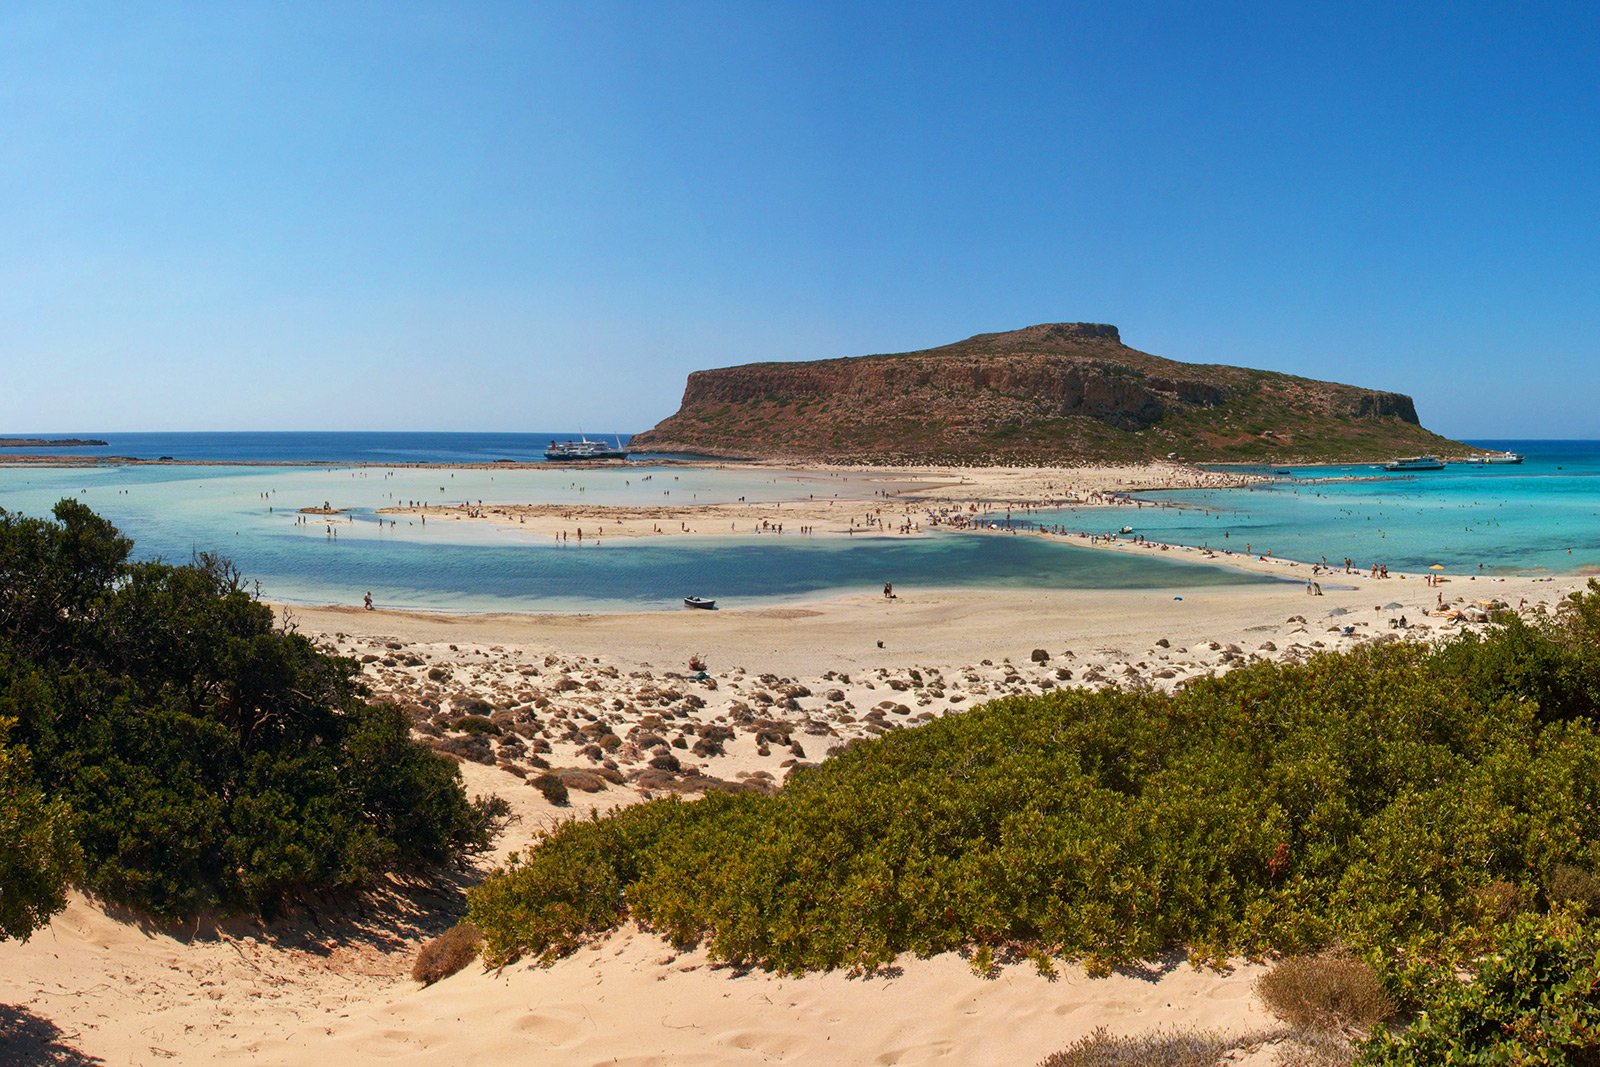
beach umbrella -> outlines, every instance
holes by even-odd
[[[1403,605],[1397,602],[1391,602],[1384,605],[1382,610],[1398,610],[1403,608]]]
[[[1427,568],[1434,571],[1442,571],[1446,569],[1444,565],[1436,563]]]
[[[1328,612],[1329,617],[1341,616],[1349,614],[1348,609],[1341,607],[1337,607]]]

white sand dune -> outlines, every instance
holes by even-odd
[[[423,990],[405,976],[411,953],[344,943],[333,926],[325,953],[270,943],[236,933],[196,941],[139,929],[80,899],[27,946],[8,946],[0,1000],[60,1025],[62,1045],[113,1064],[244,1062],[267,1064],[502,1063],[744,1065],[766,1063],[908,1064],[1031,1063],[1101,1026],[1126,1034],[1165,1026],[1200,1025],[1243,1033],[1272,1023],[1252,995],[1256,964],[1219,975],[1176,960],[1158,972],[1090,978],[1069,967],[1053,982],[1023,964],[985,981],[957,956],[905,960],[895,977],[851,978],[840,972],[789,978],[709,966],[702,952],[676,954],[661,940],[630,928],[545,970],[521,963],[491,974],[476,966]]]

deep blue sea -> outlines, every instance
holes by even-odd
[[[363,431],[284,431],[280,432],[184,432],[110,433],[72,432],[0,434],[4,437],[105,440],[106,447],[0,449],[0,462],[7,452],[71,456],[110,456],[152,460],[165,457],[177,460],[223,463],[474,463],[508,459],[520,462],[543,462],[545,449],[552,440],[577,440],[583,432],[495,433]],[[588,432],[590,439],[627,444],[630,434]]]
[[[553,465],[516,470],[408,468],[402,464],[538,461],[548,441],[578,436],[566,432],[525,434],[377,433],[15,434],[105,438],[108,447],[60,452],[202,461],[199,466],[0,467],[0,508],[42,516],[61,497],[77,497],[106,515],[136,540],[140,556],[182,560],[207,549],[229,556],[274,599],[307,603],[356,603],[367,589],[383,604],[462,611],[616,610],[676,606],[683,595],[714,596],[727,605],[873,589],[890,579],[899,587],[1134,588],[1172,595],[1213,585],[1258,581],[1231,569],[1092,550],[1038,538],[943,534],[920,539],[877,537],[808,540],[797,537],[614,539],[600,546],[564,547],[466,523],[392,526],[376,521],[376,510],[400,500],[578,503],[712,502],[778,500],[795,493],[794,479],[758,469],[705,470],[641,465],[577,471]],[[1077,531],[1108,532],[1129,524],[1149,539],[1308,560],[1323,558],[1417,570],[1438,562],[1455,572],[1528,573],[1600,571],[1600,442],[1511,441],[1475,443],[1524,453],[1522,466],[1466,467],[1395,477],[1369,467],[1297,469],[1255,489],[1147,494],[1148,506],[1068,509],[1030,516]],[[336,539],[295,519],[298,508],[327,501],[350,512]]]

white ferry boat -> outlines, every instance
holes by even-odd
[[[1524,456],[1514,452],[1505,452],[1503,453],[1495,453],[1483,456],[1475,456],[1467,458],[1464,462],[1468,464],[1479,465],[1512,465],[1524,463]]]
[[[631,453],[621,445],[619,437],[615,448],[600,441],[590,441],[585,437],[581,437],[579,441],[551,442],[545,453],[546,460],[556,461],[573,461],[626,459]]]
[[[1398,458],[1383,465],[1383,469],[1390,471],[1432,471],[1445,469],[1446,464],[1432,455],[1422,455],[1418,456]]]

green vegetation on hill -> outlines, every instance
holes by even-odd
[[[1487,637],[1463,637],[1436,650],[1396,642],[1318,656],[1301,665],[1255,664],[1176,692],[1068,691],[1004,700],[853,746],[818,767],[797,772],[779,796],[714,795],[696,803],[667,799],[564,825],[469,894],[491,964],[526,954],[552,959],[630,917],[679,944],[704,944],[715,959],[785,971],[882,967],[901,953],[970,952],[979,971],[1005,958],[1081,960],[1097,972],[1184,945],[1201,960],[1340,945],[1375,965],[1402,1003],[1423,993],[1440,961],[1465,958],[1510,914],[1584,896],[1562,887],[1593,884],[1600,861],[1600,732],[1592,718],[1600,685],[1600,586],[1546,621],[1507,620]]]
[[[211,556],[186,566],[130,561],[131,542],[82,504],[68,500],[56,505],[54,522],[0,512],[0,722],[14,723],[0,757],[7,850],[17,810],[40,847],[0,860],[0,910],[7,934],[24,935],[60,904],[60,884],[72,874],[73,838],[82,849],[84,883],[102,896],[169,918],[209,911],[268,913],[302,894],[356,887],[385,872],[439,866],[487,842],[487,811],[467,800],[455,765],[412,741],[402,713],[361,699],[353,662],[321,654],[305,637],[275,628],[271,609],[254,599],[235,569]],[[21,923],[8,921],[23,899],[36,901]]]

